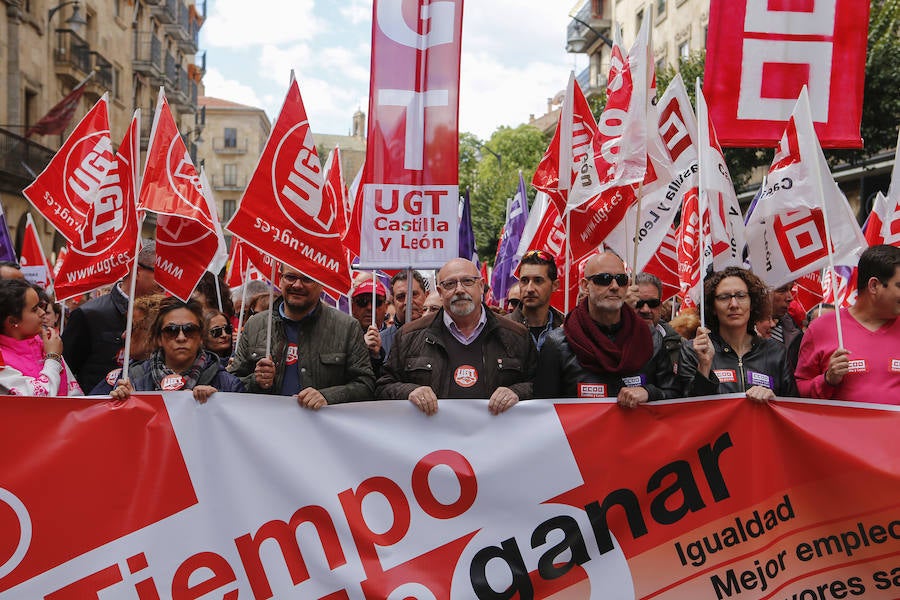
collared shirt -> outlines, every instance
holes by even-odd
[[[476,326],[470,335],[466,335],[460,330],[447,311],[443,311],[443,320],[445,325],[452,335],[461,343],[465,345],[471,344],[480,334],[486,325],[487,319],[486,309],[482,305],[480,319]]]

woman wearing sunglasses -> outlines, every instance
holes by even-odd
[[[202,347],[203,314],[201,305],[194,299],[186,303],[170,296],[160,303],[159,310],[151,329],[151,339],[156,348],[147,360],[129,366],[129,381],[116,380],[119,370],[112,373],[91,392],[95,395],[108,393],[115,399],[124,400],[134,391],[165,391],[192,390],[195,399],[203,404],[215,391],[244,392],[243,384],[234,376],[227,372],[220,362],[218,356]]]
[[[233,344],[233,328],[228,317],[222,311],[215,310],[205,312],[205,321],[203,345],[205,349],[217,355],[222,366],[226,366],[232,354]]]
[[[43,321],[46,311],[47,304],[41,300],[35,288],[22,279],[0,280],[0,350],[2,357],[0,364],[0,393],[14,395],[49,396],[83,395],[76,380],[68,370],[62,357],[63,345],[57,330],[44,325]]]
[[[699,328],[696,337],[683,345],[677,372],[678,378],[687,396],[695,396],[732,393],[746,393],[747,397],[758,402],[766,402],[778,396],[797,396],[797,390],[793,373],[787,365],[785,346],[774,341],[762,338],[755,333],[754,326],[768,310],[768,291],[764,283],[752,272],[738,267],[729,267],[712,275],[705,283],[705,315],[707,328]]]

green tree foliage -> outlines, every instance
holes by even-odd
[[[548,141],[540,130],[530,125],[521,125],[515,128],[501,127],[495,131],[487,141],[482,141],[471,133],[461,133],[460,138],[460,189],[462,194],[468,186],[470,192],[473,226],[475,230],[477,248],[480,258],[493,261],[500,232],[504,222],[507,200],[515,195],[518,184],[518,172],[522,170],[530,203],[534,200],[535,191],[529,186],[534,172],[547,147]]]

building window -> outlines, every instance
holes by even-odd
[[[679,60],[683,61],[688,59],[690,54],[690,44],[687,40],[680,43],[678,47],[678,54]]]
[[[223,164],[223,182],[225,186],[233,187],[237,185],[237,164]]]
[[[635,32],[641,31],[640,30],[640,28],[643,21],[644,16],[644,12],[642,8],[636,15],[636,19]]]
[[[665,17],[667,8],[667,0],[657,0],[656,5],[656,11],[657,21],[661,20]]]
[[[236,128],[226,127],[224,130],[224,148],[237,148],[237,132]]]
[[[228,221],[232,218],[236,210],[236,201],[233,199],[223,199],[223,211],[221,217],[223,222]]]

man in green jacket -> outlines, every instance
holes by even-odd
[[[371,400],[374,394],[374,377],[370,359],[359,324],[354,318],[321,302],[322,285],[300,272],[286,265],[282,265],[280,284],[282,298],[275,302],[272,309],[252,316],[245,325],[229,371],[241,378],[248,392],[295,396],[302,407],[316,410],[327,404]],[[268,324],[272,320],[271,354],[267,356],[266,343]]]

